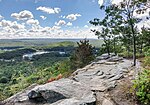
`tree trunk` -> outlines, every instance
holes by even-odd
[[[131,21],[130,23],[132,32],[133,42],[133,66],[136,66],[136,38],[134,30],[134,27]]]
[[[110,55],[110,51],[109,48],[110,50],[109,46],[110,48],[109,40],[106,40],[104,37],[104,43],[105,41],[106,48],[108,55]]]
[[[115,41],[116,41],[114,37],[114,52],[116,56],[117,54],[116,49],[116,45]]]
[[[134,29],[134,24],[132,23],[133,19],[132,21],[131,16],[130,12],[128,16],[129,18],[129,23],[131,27],[132,34],[133,42],[133,66],[136,66],[136,37]]]
[[[106,47],[108,55],[110,55],[110,50],[108,49],[110,49],[108,44],[106,44]]]
[[[136,66],[136,39],[134,33],[133,36],[133,66]]]

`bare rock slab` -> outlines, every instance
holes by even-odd
[[[60,79],[60,80],[49,83],[42,85],[37,86],[30,90],[31,91],[27,91],[24,93],[22,93],[18,95],[14,98],[13,102],[5,104],[8,105],[95,105],[96,101],[96,99],[94,93],[87,87],[79,82],[73,81],[75,80],[67,79]]]
[[[102,103],[102,105],[114,105],[113,102],[109,101],[111,100],[105,99],[104,99]]]

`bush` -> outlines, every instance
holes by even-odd
[[[117,54],[120,56],[126,58],[133,58],[133,56],[132,52],[130,52],[124,51],[124,52]]]
[[[145,52],[145,56],[150,56],[150,48]]]
[[[144,53],[145,52],[149,52],[148,51],[150,48],[150,46],[147,46],[143,48]]]
[[[0,78],[0,83],[5,83],[9,82],[9,79],[6,77],[4,76]]]
[[[150,68],[150,56],[146,56],[144,59],[144,63],[143,61],[145,68]]]
[[[29,76],[26,80],[28,83],[32,83],[36,82],[39,78],[39,77],[35,75],[33,75]]]
[[[134,83],[133,87],[135,91],[135,93],[137,97],[140,101],[142,103],[145,105],[150,105],[150,70],[144,70],[140,75],[139,73],[139,77],[135,80],[134,79]]]

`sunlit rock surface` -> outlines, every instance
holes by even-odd
[[[96,99],[95,92],[98,91],[103,93],[116,87],[117,85],[117,81],[123,78],[125,74],[129,71],[129,69],[132,65],[132,61],[128,60],[115,56],[107,58],[107,55],[103,55],[102,57],[97,57],[101,60],[98,60],[98,59],[94,62],[81,69],[76,70],[69,78],[63,79],[49,83],[43,85],[33,86],[29,88],[24,91],[17,94],[4,101],[5,105],[96,105]],[[107,105],[107,103],[111,103],[109,104],[112,105],[114,104],[110,101],[102,98],[102,105]]]

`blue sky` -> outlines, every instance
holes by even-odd
[[[0,29],[1,33],[0,38],[21,38],[38,37],[36,38],[43,37],[56,37],[60,38],[65,36],[66,37],[88,37],[88,35],[68,35],[74,33],[88,34],[84,32],[86,31],[89,32],[89,28],[92,26],[87,22],[97,17],[101,19],[104,15],[104,12],[99,9],[99,5],[98,0],[0,0],[0,20],[1,24],[0,25]],[[52,32],[54,28],[58,32]],[[31,35],[34,33],[30,33],[33,32],[37,34],[35,35]],[[41,33],[42,29],[45,33]],[[46,34],[46,30],[50,30]],[[96,36],[92,35],[89,37],[94,37]],[[39,31],[40,30],[39,34],[37,31]],[[82,33],[81,31],[85,31]],[[13,28],[18,28],[16,29]],[[3,34],[8,34],[6,35]]]
[[[11,14],[16,12],[17,13],[23,10],[28,10],[32,12],[36,20],[37,18],[42,26],[48,26],[46,25],[50,26],[54,25],[55,22],[59,20],[60,20],[59,16],[64,15],[73,14],[78,13],[82,15],[81,17],[74,22],[73,22],[75,26],[79,26],[82,27],[88,23],[86,22],[96,17],[100,17],[104,15],[103,14],[100,10],[99,7],[97,0],[93,1],[94,0],[2,0],[0,4],[0,11],[1,15],[5,17],[5,19],[14,21],[15,19],[14,20],[11,16]],[[53,8],[57,7],[61,9],[61,12],[58,14],[49,14],[39,11],[38,11],[35,9],[41,6]],[[40,15],[46,16],[47,18],[44,22],[40,17]]]
[[[92,20],[95,18],[103,19],[104,15],[104,11],[100,10],[99,7],[105,2],[107,4],[110,0],[4,0],[0,0],[0,39],[7,38],[60,38],[97,38],[91,30],[92,28],[99,30],[102,28],[100,27],[95,27],[89,24],[88,21]],[[138,24],[138,27],[142,27],[144,25],[149,27],[150,25],[150,20],[144,20]],[[146,14],[143,14],[139,15],[135,14],[136,17],[138,17],[142,18],[149,14],[150,8],[148,8]],[[111,1],[110,3],[119,5],[118,4],[123,0],[111,0]]]

